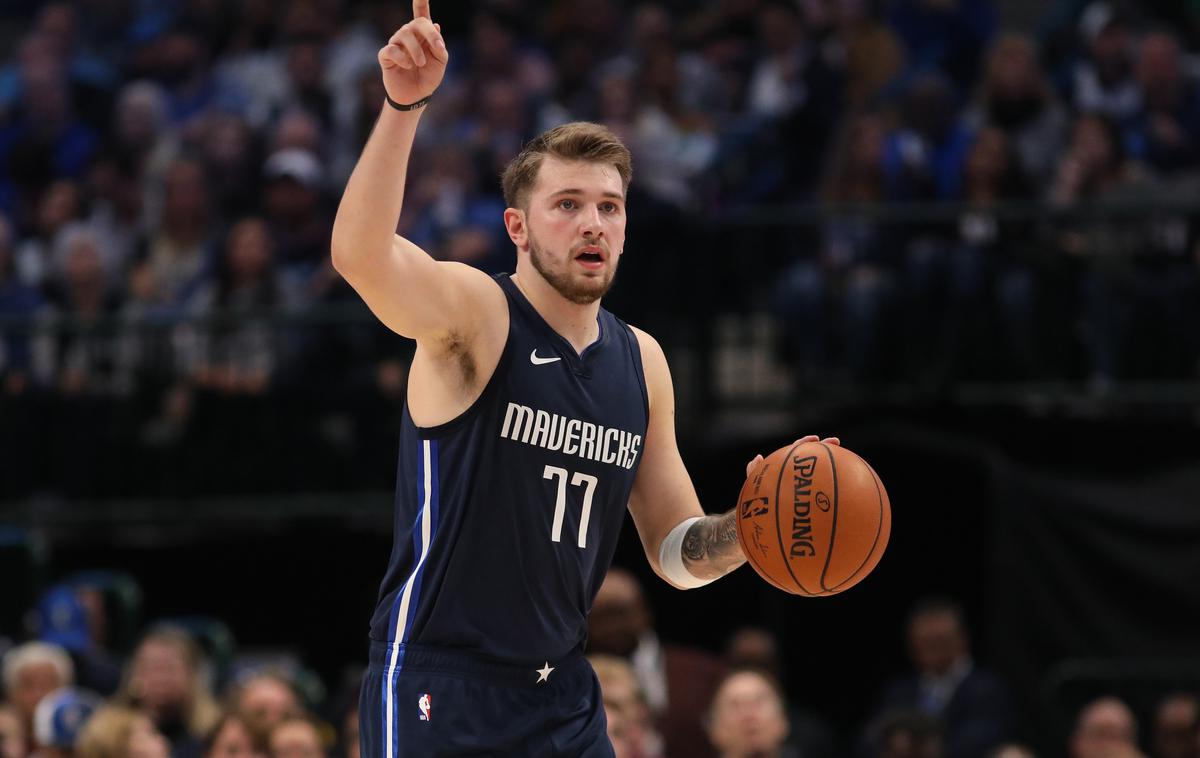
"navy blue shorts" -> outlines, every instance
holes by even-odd
[[[586,758],[613,758],[599,684],[589,662],[580,653],[542,666],[520,667],[496,663],[442,648],[401,645],[394,651],[390,644],[372,640],[369,666],[360,697],[360,737],[362,758],[401,758],[435,756],[563,756]]]

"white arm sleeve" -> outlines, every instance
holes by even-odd
[[[662,570],[667,579],[677,586],[686,589],[697,588],[708,584],[716,579],[703,579],[695,577],[686,567],[683,562],[682,548],[686,533],[690,527],[703,517],[694,517],[685,520],[672,529],[660,545],[659,559]]]

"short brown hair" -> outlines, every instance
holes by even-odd
[[[90,717],[79,734],[75,747],[75,754],[81,758],[121,758],[127,754],[131,736],[139,719],[149,719],[142,712],[125,706],[110,705],[100,708]]]
[[[504,170],[502,177],[502,185],[505,202],[510,207],[524,207],[535,181],[543,159],[547,154],[562,159],[606,163],[613,165],[621,176],[623,191],[627,191],[632,175],[632,158],[629,150],[613,132],[603,125],[590,122],[572,122],[550,129],[529,142]]]

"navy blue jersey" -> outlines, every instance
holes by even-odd
[[[474,404],[456,419],[433,428],[418,428],[405,408],[402,420],[392,557],[372,622],[371,638],[399,645],[447,647],[502,661],[540,664],[580,650],[585,640],[587,614],[612,559],[644,443],[649,411],[638,342],[629,327],[603,308],[598,314],[599,338],[580,355],[546,323],[506,274],[496,278],[506,295],[510,318],[508,338],[492,378]]]

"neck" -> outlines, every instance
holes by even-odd
[[[599,337],[597,318],[600,306],[600,299],[587,304],[577,304],[564,297],[547,282],[528,261],[520,260],[512,279],[517,286],[545,321],[559,334],[570,343],[577,353],[582,353],[584,349]]]

